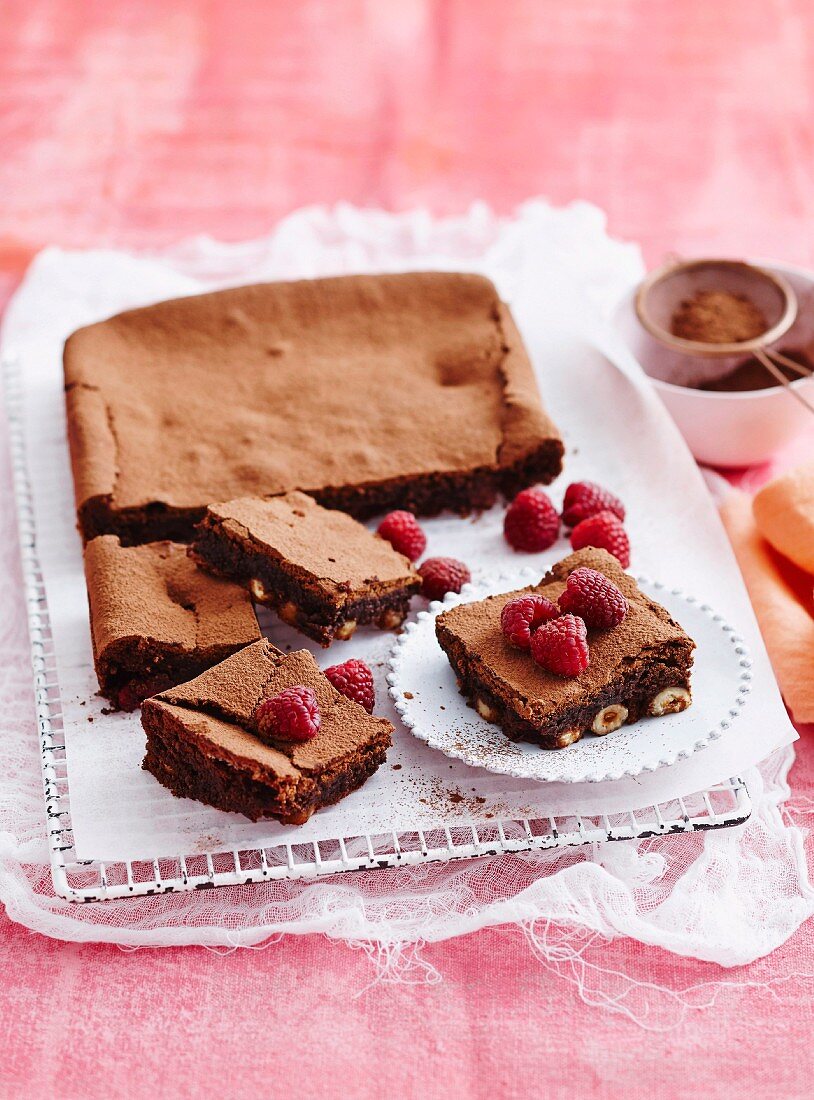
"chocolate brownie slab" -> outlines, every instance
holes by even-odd
[[[408,559],[347,514],[319,506],[310,496],[295,491],[272,499],[245,498],[209,506],[202,522],[196,527],[190,554],[202,568],[247,586],[256,601],[274,608],[283,620],[327,647],[335,639],[349,639],[358,625],[374,623],[384,629],[394,629],[402,623],[408,611],[411,597],[421,589],[421,578]]]
[[[590,548],[574,553],[553,567],[537,585],[451,608],[437,617],[436,635],[460,681],[462,691],[485,719],[499,724],[509,739],[535,742],[547,748],[562,748],[578,740],[586,733],[604,734],[646,715],[657,716],[685,709],[691,701],[690,679],[694,642],[661,606],[647,597],[606,551]],[[535,592],[556,602],[571,571],[583,565],[605,574],[624,593],[630,607],[623,622],[611,630],[589,632],[590,664],[578,677],[563,679],[536,665],[528,652],[513,647],[503,636],[500,623],[501,610],[512,597]]]
[[[335,278],[252,286],[171,301],[125,313],[75,332],[66,343],[64,357],[68,427],[79,521],[85,539],[112,532],[129,544],[170,537],[186,542],[209,502],[303,490],[323,504],[363,518],[398,507],[429,515],[446,508],[461,512],[492,505],[498,493],[512,494],[529,483],[550,481],[560,472],[563,449],[559,434],[542,407],[532,368],[513,320],[492,284],[482,276],[436,272]]]
[[[86,545],[84,559],[95,666],[101,692],[119,709],[132,710],[146,697],[189,679],[261,637],[250,597],[239,585],[204,574],[188,558],[185,546],[164,541],[135,547],[122,547],[116,536],[101,536]]]
[[[383,763],[394,727],[385,719],[369,715],[361,706],[340,694],[324,676],[307,650],[284,655],[265,639],[245,649],[190,682],[146,701],[142,708],[142,723],[147,734],[147,750],[143,766],[177,796],[194,798],[224,810],[241,813],[254,820],[271,816],[289,824],[302,824],[320,807],[334,803],[360,786]],[[309,687],[314,691],[322,718],[318,734],[306,742],[267,741],[259,736],[252,717],[257,703],[295,685]]]

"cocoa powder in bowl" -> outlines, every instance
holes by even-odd
[[[757,306],[745,296],[721,290],[700,290],[691,298],[682,301],[674,312],[671,321],[671,334],[682,339],[713,344],[737,343],[756,339],[767,331],[768,325],[765,316]]]

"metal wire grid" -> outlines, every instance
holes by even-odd
[[[34,512],[26,465],[22,415],[22,387],[17,361],[7,355],[2,364],[32,657],[37,721],[41,751],[44,794],[53,883],[56,894],[74,902],[89,902],[283,879],[315,879],[333,874],[474,858],[713,829],[742,824],[752,812],[747,784],[735,777],[704,791],[660,805],[616,815],[575,815],[459,824],[299,844],[285,843],[266,848],[232,849],[213,854],[168,856],[151,860],[121,861],[79,860],[74,849],[64,732],[54,650],[44,586],[37,555]]]

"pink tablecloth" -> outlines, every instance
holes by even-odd
[[[343,200],[401,209],[425,202],[440,214],[482,197],[503,211],[535,192],[559,202],[585,196],[607,209],[612,233],[641,240],[650,263],[669,250],[763,254],[801,263],[814,263],[811,178],[814,158],[814,12],[807,0],[768,6],[761,0],[476,3],[470,0],[264,4],[29,0],[5,5],[0,26],[0,280],[7,297],[32,253],[45,244],[156,246],[199,231],[234,240],[261,233],[279,216],[304,203]],[[698,1094],[729,1097],[745,1087],[772,1096],[810,1096],[814,936],[809,925],[769,959],[734,974],[623,943],[587,947],[585,969],[557,974],[537,963],[517,930],[492,931],[424,949],[424,958],[444,979],[437,985],[369,985],[375,973],[362,952],[316,938],[293,939],[224,957],[199,950],[123,951],[50,942],[0,918],[0,1094],[234,1096],[341,1091],[354,1095],[589,1096]],[[592,1001],[625,992],[615,969],[655,984],[648,993],[653,1034]],[[814,803],[814,757],[804,730],[793,778],[798,821]],[[5,638],[3,658],[25,664],[23,640]],[[15,532],[4,515],[0,534],[7,551]],[[811,448],[811,437],[780,459],[784,463]]]

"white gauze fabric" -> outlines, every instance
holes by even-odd
[[[787,744],[749,778],[755,811],[745,828],[469,861],[357,873],[311,883],[285,881],[78,906],[55,897],[50,884],[37,745],[33,719],[25,612],[21,595],[8,462],[3,454],[0,594],[7,612],[0,625],[0,681],[6,706],[0,757],[0,895],[13,918],[42,933],[66,939],[108,941],[130,946],[193,943],[225,947],[265,943],[280,933],[320,932],[362,945],[387,975],[423,981],[437,978],[414,947],[492,925],[513,923],[523,927],[533,952],[550,967],[577,983],[586,999],[659,1025],[653,997],[668,1011],[678,995],[602,969],[590,953],[597,943],[620,935],[730,967],[749,962],[779,946],[814,910],[800,826],[780,813],[794,751]],[[290,216],[266,239],[230,246],[200,237],[157,257],[144,257],[145,284],[135,296],[146,301],[207,286],[368,270],[437,267],[479,270],[498,278],[501,291],[510,300],[540,292],[540,310],[556,324],[579,323],[580,331],[604,340],[601,318],[644,270],[637,248],[609,240],[600,211],[584,203],[558,210],[538,200],[524,205],[513,219],[500,219],[478,204],[463,218],[434,220],[425,211],[394,215],[345,207],[308,209]],[[93,312],[94,282],[81,286],[53,281],[53,310],[64,296],[80,294]],[[91,258],[98,288],[116,264],[116,254],[98,253]],[[32,331],[49,324],[47,301],[37,317],[22,316],[22,299],[14,321]],[[696,1008],[707,996],[699,994],[685,1003]]]

